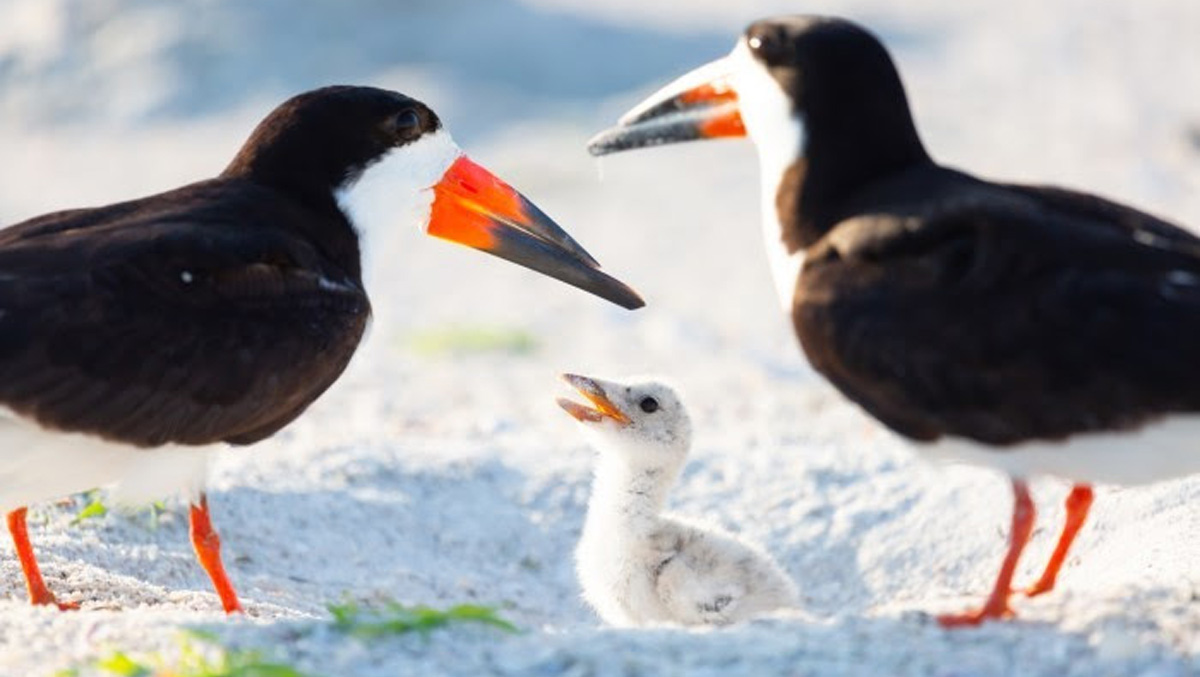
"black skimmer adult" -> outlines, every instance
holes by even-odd
[[[933,162],[917,134],[899,75],[883,45],[869,32],[843,19],[781,16],[751,24],[730,55],[693,72],[656,93],[590,142],[595,155],[679,141],[749,135],[759,152],[765,225],[776,283],[808,360],[849,398],[930,456],[1000,468],[1011,477],[1015,498],[1009,549],[992,593],[980,609],[940,617],[947,627],[1012,616],[1009,600],[1014,569],[1036,519],[1025,478],[1046,473],[1073,481],[1065,527],[1045,572],[1027,591],[1031,596],[1049,591],[1093,501],[1092,483],[1138,484],[1200,472],[1200,454],[1195,447],[1200,425],[1200,239],[1168,222],[1098,197],[1058,188],[988,182]]]
[[[194,498],[190,511],[191,541],[227,612],[239,610],[239,601],[224,570],[203,487],[208,451],[219,444],[248,445],[267,438],[294,420],[338,378],[356,350],[371,310],[362,279],[359,236],[337,200],[376,161],[394,162],[421,190],[428,233],[500,256],[633,309],[643,304],[635,292],[606,274],[570,236],[518,192],[466,157],[450,140],[433,110],[415,99],[382,89],[340,86],[306,92],[283,103],[260,123],[228,167],[216,178],[138,200],[50,214],[0,230],[0,512],[5,513],[33,604],[60,604],[41,578],[25,527],[26,505],[114,482],[137,494],[164,494],[183,488]]]

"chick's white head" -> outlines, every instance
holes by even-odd
[[[602,454],[613,456],[633,466],[642,467],[679,463],[686,457],[691,439],[691,422],[682,400],[673,388],[659,380],[651,378],[626,379],[619,381],[564,374],[563,379],[572,386],[587,400],[587,405],[565,398],[559,398],[558,404],[579,422],[585,433]]]

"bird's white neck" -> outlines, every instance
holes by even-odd
[[[760,166],[762,225],[766,251],[777,295],[786,313],[791,311],[795,287],[804,259],[803,252],[789,253],[783,241],[783,232],[777,204],[779,191],[789,169],[798,161],[802,161],[805,136],[804,124],[799,118],[792,116],[776,120],[769,128],[769,134],[756,136],[752,133],[758,153]]]
[[[654,528],[665,505],[670,488],[679,473],[679,467],[654,467],[634,468],[621,461],[601,456],[596,465],[594,483],[588,511],[587,522],[590,527],[603,527],[605,532],[636,537],[647,534]]]
[[[780,302],[785,312],[791,311],[796,284],[804,259],[804,253],[800,251],[789,253],[782,239],[783,235],[776,205],[776,193],[782,171],[773,182],[764,170],[763,174],[762,203],[762,225],[765,248],[774,285]]]
[[[760,161],[763,230],[770,267],[777,292],[786,312],[791,310],[793,293],[803,260],[802,253],[789,254],[783,243],[776,202],[781,181],[790,167],[804,156],[806,137],[805,121],[795,112],[795,103],[765,67],[753,57],[743,37],[728,58],[732,68],[734,85],[738,95],[739,107],[748,135],[755,145]]]

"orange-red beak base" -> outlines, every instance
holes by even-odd
[[[614,127],[598,134],[588,144],[589,151],[597,156],[638,148],[689,141],[746,136],[746,130],[739,110],[738,97],[727,74],[718,74],[698,84],[681,89],[675,84],[669,85],[638,105]],[[710,64],[680,79],[694,81],[694,75],[699,75],[701,71],[712,72],[714,64]]]
[[[645,305],[639,295],[625,284],[601,271],[597,262],[563,229],[514,188],[465,156],[459,156],[433,188],[434,198],[427,232],[431,235],[486,252],[549,276],[599,296],[628,309],[634,309]]]

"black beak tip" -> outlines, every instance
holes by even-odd
[[[628,310],[636,310],[644,307],[646,304],[643,298],[635,292],[634,293],[631,289],[629,302],[621,306]]]
[[[592,137],[587,143],[587,150],[593,156],[598,157],[606,155],[620,150],[614,140],[616,129],[606,129]]]
[[[587,148],[590,154],[597,157],[631,150],[647,148],[695,140],[701,137],[698,130],[692,123],[676,123],[669,127],[651,123],[643,123],[621,124],[602,131],[588,141]]]
[[[636,310],[645,306],[646,304],[643,298],[635,291],[626,285],[617,281],[620,286],[619,288],[603,295],[605,299],[627,310]]]
[[[630,150],[656,145],[664,142],[642,129],[623,125],[618,125],[602,131],[591,138],[587,144],[587,149],[592,156],[598,157]]]

